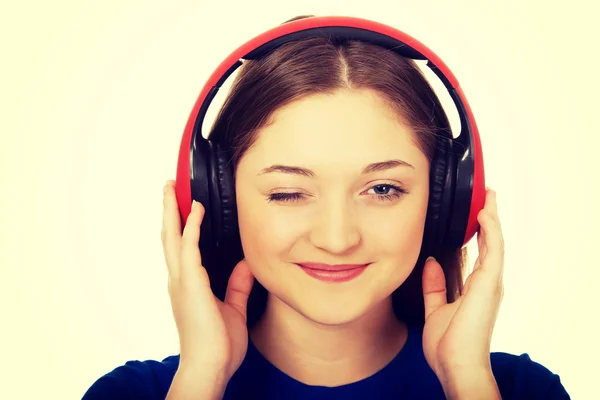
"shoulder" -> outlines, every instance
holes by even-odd
[[[165,399],[179,364],[179,355],[167,357],[161,361],[153,360],[147,360],[143,361],[135,360],[128,361],[124,364],[116,368],[97,379],[85,393],[82,400],[110,399],[119,400],[147,399],[151,400],[156,399]]]
[[[501,352],[492,352],[490,358],[493,373],[503,398],[518,399],[541,399],[555,400],[571,399],[563,386],[559,376],[541,364],[531,359],[529,355],[525,353],[518,355]]]

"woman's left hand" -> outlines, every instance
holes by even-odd
[[[462,296],[452,303],[447,304],[445,279],[441,264],[430,258],[425,264],[422,278],[425,310],[425,324],[423,332],[423,350],[428,363],[440,381],[446,393],[460,391],[464,388],[473,388],[474,383],[468,381],[475,379],[489,383],[487,389],[477,388],[497,394],[490,363],[490,344],[493,330],[503,295],[504,242],[497,210],[496,193],[488,188],[484,207],[477,216],[480,227],[477,238],[479,253],[472,272],[466,280]]]

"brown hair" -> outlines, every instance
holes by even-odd
[[[278,108],[304,97],[316,94],[333,93],[339,90],[370,90],[379,94],[390,112],[402,123],[411,127],[416,144],[431,162],[436,148],[436,134],[442,131],[450,132],[449,122],[435,93],[414,61],[372,44],[352,40],[336,41],[327,37],[318,37],[287,43],[258,59],[246,61],[239,69],[231,88],[214,122],[208,138],[223,143],[230,153],[230,167],[235,171],[240,159],[255,141],[259,130],[272,123],[271,117]],[[393,294],[394,309],[398,318],[408,323],[424,324],[424,304],[422,290],[422,274],[424,261],[421,257],[407,279]],[[460,249],[440,248],[435,251],[437,261],[442,265],[446,278],[448,302],[453,302],[462,294],[464,265],[466,258],[466,248]],[[252,326],[264,311],[267,291],[256,281],[248,305],[248,325]],[[289,19],[286,23],[315,15],[304,15]]]

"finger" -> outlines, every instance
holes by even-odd
[[[481,222],[479,220],[479,214],[478,216],[478,221],[480,225],[480,227],[477,235],[478,251],[478,255],[479,253],[478,259],[480,259],[484,258],[487,252],[487,250],[485,232],[481,226]]]
[[[498,213],[497,194],[495,190],[489,189],[489,190],[486,195],[486,204],[485,208],[489,210],[491,216],[500,226],[500,222]]]
[[[246,318],[247,314],[247,306],[248,300],[254,281],[254,277],[246,260],[244,258],[235,266],[229,279],[225,299],[225,303],[229,304],[235,308]]]
[[[423,288],[425,312],[425,320],[432,313],[440,307],[447,304],[446,291],[446,283],[442,266],[433,258],[426,261],[423,272],[422,282]]]
[[[482,229],[485,235],[485,242],[484,242],[486,250],[485,255],[480,257],[481,268],[489,273],[491,278],[495,281],[498,281],[501,277],[503,272],[504,256],[504,243],[499,225],[495,221],[488,212],[484,212],[482,211],[479,218]]]
[[[495,225],[492,229],[494,230],[495,238],[498,248],[500,258],[502,261],[500,264],[498,272],[501,280],[504,264],[504,239],[502,231],[502,227],[498,211],[497,195],[496,191],[492,191],[492,207],[493,211],[491,214],[492,219]]]
[[[163,215],[161,235],[161,240],[163,244],[163,251],[168,270],[170,275],[178,276],[179,253],[181,238],[181,226],[180,217],[174,190],[174,181],[170,180],[164,185],[163,204]]]
[[[478,216],[478,221],[484,234],[483,247],[484,245],[487,253],[493,252],[496,256],[503,253],[504,245],[504,241],[499,223],[494,218],[490,211],[482,210]]]
[[[192,208],[185,225],[181,239],[181,243],[179,256],[180,264],[180,273],[179,277],[182,283],[189,284],[194,287],[197,285],[210,288],[210,284],[206,270],[202,265],[202,261],[199,248],[200,232],[200,227],[205,211],[201,203],[193,200]]]

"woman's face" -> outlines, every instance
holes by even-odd
[[[408,128],[398,123],[372,91],[340,91],[333,95],[320,95],[308,97],[281,108],[274,116],[274,123],[260,131],[254,146],[241,159],[236,172],[236,194],[241,238],[245,257],[256,278],[268,291],[290,307],[313,321],[329,325],[349,322],[363,315],[391,294],[408,276],[416,263],[421,247],[429,193],[429,162],[415,144]],[[333,281],[316,277],[298,265],[303,263],[342,264],[369,264],[362,273],[351,279]],[[378,164],[396,159],[398,163]]]

